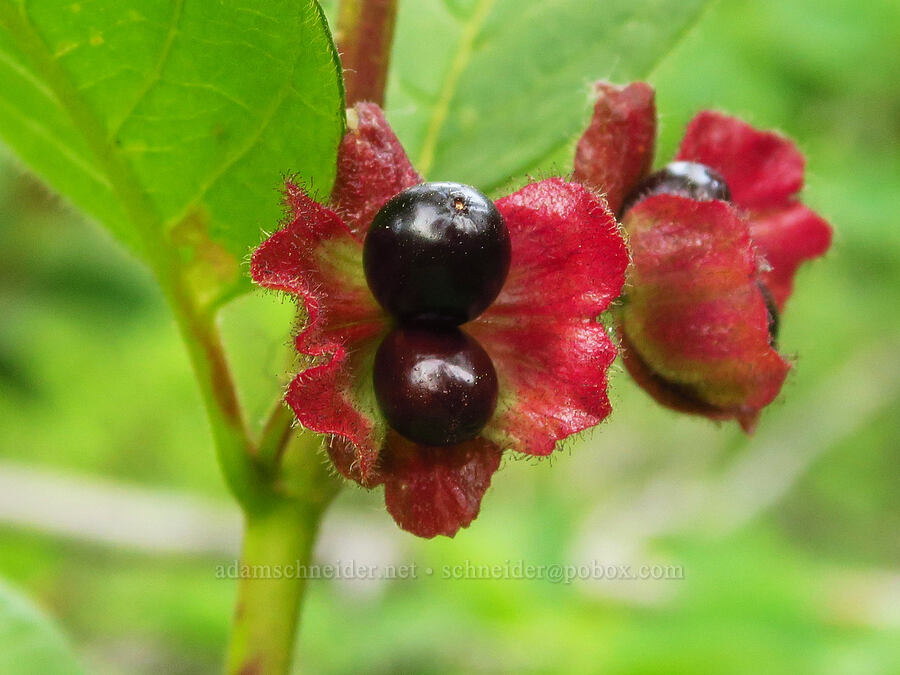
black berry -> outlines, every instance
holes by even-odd
[[[461,324],[474,318],[487,308],[500,292],[509,268],[511,252],[509,234],[502,216],[490,199],[472,187],[460,184],[443,182],[421,184],[405,190],[388,201],[375,216],[364,243],[364,268],[368,284],[378,302],[390,313],[402,321],[422,320]]]
[[[409,440],[426,445],[437,446],[451,445],[476,438],[493,413],[497,402],[498,386],[496,374],[490,357],[476,340],[455,327],[408,326],[396,328],[386,336],[376,353],[374,367],[374,391],[379,406],[391,427]]]
[[[701,201],[719,200],[730,201],[730,192],[724,178],[717,172],[704,164],[682,161],[670,163],[660,170],[651,174],[641,181],[625,200],[621,211],[622,215],[642,200],[659,194],[671,194]]]
[[[777,305],[773,296],[767,285],[762,280],[757,280],[756,285],[763,297],[766,305],[769,337],[769,342],[772,347],[776,346],[780,322],[780,317]]]

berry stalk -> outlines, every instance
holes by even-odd
[[[396,0],[342,0],[338,16],[336,38],[344,70],[344,81],[347,105],[351,106],[360,101],[371,101],[383,106],[396,13]]]

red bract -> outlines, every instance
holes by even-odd
[[[559,440],[602,421],[610,412],[605,375],[617,351],[597,317],[621,293],[628,256],[612,212],[589,188],[558,179],[543,180],[497,201],[512,239],[512,261],[505,287],[489,309],[462,328],[478,339],[492,358],[500,386],[498,409],[478,439],[450,447],[425,447],[406,440],[388,428],[375,403],[372,384],[373,353],[391,325],[366,286],[362,263],[363,239],[373,216],[390,197],[421,181],[377,106],[363,102],[355,107],[354,123],[340,146],[337,178],[328,207],[314,201],[300,187],[288,182],[286,193],[291,222],[263,243],[252,256],[251,274],[258,285],[296,295],[307,318],[295,344],[307,361],[288,389],[287,400],[303,426],[330,436],[328,450],[338,472],[368,488],[384,483],[386,507],[401,527],[420,536],[453,535],[477,516],[482,498],[506,449],[532,455],[548,455]]]
[[[652,168],[656,137],[656,115],[653,88],[639,81],[622,88],[602,81],[594,85],[597,96],[592,120],[578,143],[574,160],[575,178],[603,190],[610,208],[618,212],[626,195]]]
[[[791,293],[795,272],[802,262],[825,254],[831,243],[831,228],[824,220],[797,200],[796,196],[802,187],[805,161],[801,153],[791,141],[775,133],[758,131],[740,120],[710,111],[698,113],[689,125],[678,154],[678,159],[706,164],[721,173],[731,189],[734,203],[741,209],[748,222],[753,242],[765,260],[760,275],[782,310]]]
[[[629,237],[632,260],[626,301],[618,317],[625,365],[637,382],[664,406],[717,419],[737,419],[748,432],[754,427],[762,408],[776,398],[791,364],[776,351],[769,325],[790,297],[794,275],[801,262],[822,255],[830,245],[831,230],[827,223],[795,199],[803,184],[804,159],[792,142],[775,133],[758,131],[737,119],[707,110],[697,115],[689,126],[676,159],[704,164],[720,173],[730,187],[732,202],[698,201],[675,195],[657,195],[639,201],[621,217]],[[579,142],[575,162],[575,178],[606,192],[609,203],[618,209],[646,175],[652,163],[656,121],[652,89],[642,82],[620,87],[601,82],[592,122]],[[767,294],[774,305],[767,309]]]

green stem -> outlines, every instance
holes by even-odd
[[[293,432],[294,415],[290,408],[286,405],[283,399],[279,398],[275,403],[271,412],[264,425],[256,450],[256,459],[260,466],[268,472],[276,471],[285,447]]]
[[[318,443],[311,443],[312,434],[298,434],[285,453],[287,461],[290,456],[296,472],[290,479],[292,490],[290,496],[279,500],[263,510],[246,512],[243,549],[239,571],[238,597],[227,658],[227,673],[235,675],[284,675],[290,671],[297,630],[299,611],[306,588],[304,571],[309,567],[314,544],[323,513],[342,484],[328,473],[318,454]]]
[[[383,106],[396,14],[396,0],[342,0],[339,11],[336,36],[344,72],[344,79],[347,105],[351,106],[360,101],[371,101]]]
[[[248,514],[245,520],[243,551],[239,571],[238,598],[227,664],[227,672],[237,674],[278,674],[289,673],[301,599],[307,582],[295,577],[309,562],[322,510],[306,509],[287,501],[271,510],[260,514]]]
[[[264,474],[253,460],[251,443],[241,412],[219,332],[213,315],[199,310],[179,287],[163,284],[192,365],[210,425],[219,464],[229,489],[245,510],[258,508],[270,498]]]

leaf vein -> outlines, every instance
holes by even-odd
[[[484,185],[482,189],[488,192],[492,191],[508,183],[516,177],[534,171],[545,160],[563,151],[566,146],[574,146],[577,138],[569,136],[563,140],[555,143],[531,158],[521,163],[515,169],[506,172],[506,175]],[[668,48],[660,51],[658,56],[650,63],[642,75],[636,75],[635,79],[649,79],[657,70],[670,54],[700,22],[710,7],[714,4],[714,0],[704,0],[702,6],[696,12],[692,20],[687,22],[685,26],[670,39]]]
[[[167,34],[158,58],[153,69],[148,75],[132,102],[118,121],[111,125],[107,138],[111,141],[117,137],[123,126],[150,91],[160,80],[163,69],[170,56],[175,38],[177,34],[183,12],[184,0],[176,0],[171,17]]]
[[[423,175],[427,175],[434,162],[437,143],[442,129],[449,113],[450,106],[458,88],[462,75],[469,63],[474,49],[475,42],[496,0],[479,0],[473,12],[464,24],[455,55],[444,78],[438,99],[430,117],[422,146],[416,166]]]
[[[54,134],[38,120],[32,116],[26,114],[0,97],[0,106],[19,119],[21,123],[36,135],[45,139],[48,143],[57,148],[61,155],[67,159],[91,178],[104,187],[111,188],[108,178],[87,160],[80,155],[66,142]]]
[[[269,109],[265,113],[257,130],[248,138],[247,142],[230,157],[225,160],[218,170],[212,173],[200,188],[197,193],[178,214],[168,221],[166,225],[171,226],[181,221],[206,195],[221,178],[255,148],[261,138],[292,90],[295,90],[293,81],[297,66],[303,55],[302,43],[298,40],[301,45],[292,63],[291,69],[283,87],[278,93]],[[312,109],[317,110],[300,95],[300,101]]]

